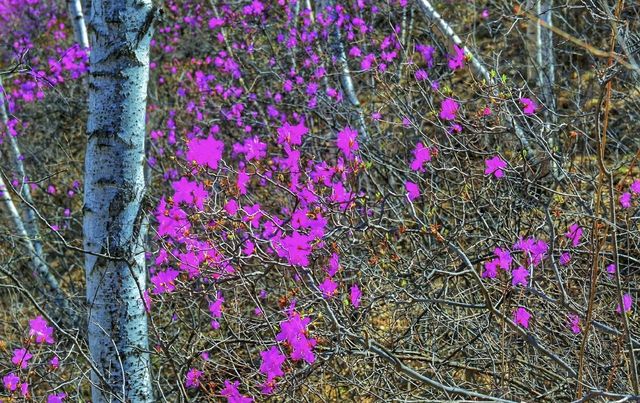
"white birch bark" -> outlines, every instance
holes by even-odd
[[[83,50],[89,48],[89,42],[87,30],[82,7],[81,0],[67,0],[69,16],[73,26],[75,40]]]
[[[26,178],[24,166],[20,158],[21,154],[16,137],[8,135],[8,139],[11,162],[16,173],[20,176],[21,184],[19,188],[20,195],[27,205],[22,211],[22,217],[11,197],[1,174],[0,175],[0,199],[12,223],[15,232],[21,240],[31,264],[36,280],[46,288],[41,291],[48,297],[52,297],[56,307],[62,311],[57,314],[62,316],[63,321],[69,325],[75,326],[80,324],[80,319],[49,267],[45,258],[39,232],[30,191]],[[0,119],[3,125],[7,128],[8,118],[4,95],[4,88],[0,77]]]
[[[23,209],[23,216],[24,226],[33,246],[38,259],[44,261],[43,251],[38,226],[36,220],[35,213],[30,206],[34,205],[31,196],[30,188],[28,183],[25,169],[21,157],[22,154],[20,150],[17,138],[8,135],[9,143],[9,150],[14,172],[18,175],[21,183],[20,188],[21,197],[30,205]],[[6,101],[4,95],[4,89],[2,80],[0,77],[0,118],[5,128],[8,123],[8,116],[6,106]]]
[[[149,70],[149,55],[152,26],[157,10],[150,0],[93,0],[90,12],[91,44],[89,94],[88,141],[85,161],[84,230],[84,249],[90,252],[112,256],[110,259],[89,254],[85,254],[85,265],[89,308],[88,329],[89,347],[93,361],[106,380],[106,385],[100,382],[98,374],[92,373],[92,396],[95,403],[118,400],[137,402],[153,402],[148,345],[148,326],[142,296],[146,278],[142,202],[145,186],[143,163],[144,158],[146,101]]]
[[[494,86],[496,83],[489,72],[480,61],[462,42],[462,41],[452,28],[435,9],[428,0],[417,0],[421,9],[428,19],[435,23],[445,35],[446,35],[457,45],[463,48],[465,54],[470,56],[472,66],[486,81],[489,85]],[[512,127],[526,154],[526,159],[533,165],[537,165],[538,162],[533,149],[530,144],[523,130],[517,122],[512,117],[507,117],[506,122]]]
[[[359,101],[350,70],[339,26],[334,22],[334,27],[331,32],[331,40],[332,56],[335,57],[339,73],[339,78],[341,86],[346,95],[349,102],[354,110],[360,131],[365,144],[371,139],[367,130],[363,112]],[[329,0],[324,7],[329,7],[334,18],[336,20],[335,5],[335,0]]]
[[[62,290],[57,280],[50,270],[45,260],[37,253],[33,243],[27,231],[23,221],[10,195],[2,175],[0,175],[0,203],[11,221],[13,231],[20,240],[24,247],[31,264],[36,281],[48,289],[43,293],[48,297],[53,297],[54,309],[59,309],[56,315],[61,315],[65,323],[71,326],[77,325],[81,322],[76,312],[71,306],[69,300]]]
[[[537,77],[538,85],[541,90],[542,96],[545,106],[543,113],[544,121],[544,132],[547,137],[550,151],[554,156],[551,160],[552,175],[559,180],[562,176],[561,162],[557,159],[562,155],[558,152],[559,143],[558,134],[553,132],[553,126],[557,122],[556,111],[556,102],[553,90],[555,82],[555,55],[553,45],[553,32],[549,29],[536,22],[536,47]],[[547,23],[549,27],[553,26],[552,15],[553,0],[536,0],[536,13],[541,20]]]

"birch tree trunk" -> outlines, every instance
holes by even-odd
[[[18,209],[12,200],[1,173],[0,174],[0,201],[5,208],[12,222],[16,234],[21,238],[33,270],[33,274],[38,282],[43,286],[41,290],[45,296],[54,298],[55,308],[60,311],[55,313],[67,326],[79,326],[81,321],[76,308],[72,306],[71,302],[64,292],[47,264],[43,249],[31,195],[17,139],[11,135],[7,135],[9,148],[9,157],[13,165],[14,173],[18,175],[21,183],[17,193],[27,205],[22,207],[22,218]],[[8,116],[2,79],[0,77],[0,121],[6,129],[8,123]]]
[[[347,97],[355,113],[355,117],[358,122],[358,126],[365,144],[370,140],[366,125],[362,109],[357,94],[349,67],[340,28],[336,22],[335,0],[329,0],[323,4],[325,8],[330,8],[330,12],[334,19],[333,24],[334,26],[331,33],[331,44],[330,42],[332,56],[336,59],[336,63],[339,70],[339,75],[341,86]]]
[[[463,49],[465,54],[469,56],[471,60],[470,63],[474,68],[486,81],[490,86],[495,87],[496,83],[489,72],[475,54],[472,53],[469,48],[465,46],[460,38],[449,24],[442,17],[428,0],[417,0],[421,10],[429,20],[436,24],[444,35],[450,38],[451,41]],[[521,144],[524,152],[524,156],[532,166],[538,165],[538,159],[533,148],[530,143],[523,129],[513,117],[514,114],[509,113],[505,117],[505,123],[513,129],[514,133]],[[497,88],[492,91],[497,95]]]
[[[84,233],[85,265],[89,308],[88,337],[92,359],[107,384],[100,381],[100,374],[92,373],[92,396],[95,403],[114,401],[153,402],[148,345],[148,325],[142,297],[146,279],[143,226],[144,216],[142,201],[145,189],[144,171],[145,117],[152,24],[157,10],[150,0],[93,0],[90,11],[91,42],[89,95],[88,140],[85,160]]]
[[[79,44],[82,49],[87,49],[89,46],[89,42],[88,35],[83,13],[83,8],[80,0],[67,0],[69,13],[69,17],[72,23],[74,32],[75,41]]]
[[[34,212],[31,207],[33,203],[24,165],[21,159],[21,154],[17,138],[11,136],[7,136],[9,141],[9,153],[12,161],[14,172],[18,177],[21,182],[20,189],[20,194],[29,205],[23,209],[23,215],[24,225],[33,245],[34,249],[38,259],[44,261],[43,251],[39,231]],[[3,125],[7,128],[8,120],[8,116],[4,94],[4,88],[2,79],[0,77],[0,119]]]
[[[552,174],[559,180],[562,176],[561,154],[558,148],[560,144],[557,131],[553,131],[557,122],[556,107],[556,100],[554,95],[555,75],[555,54],[553,46],[553,32],[549,29],[544,27],[536,23],[536,44],[537,50],[536,55],[538,67],[538,84],[541,90],[543,100],[545,104],[545,108],[543,112],[544,122],[544,132],[547,138],[552,156],[551,164]],[[553,26],[553,0],[537,0],[536,5],[536,12],[540,19],[548,24],[549,27]]]

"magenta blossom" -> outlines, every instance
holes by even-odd
[[[156,294],[169,293],[175,290],[175,281],[179,274],[179,272],[170,268],[166,270],[158,272],[153,276],[151,278],[151,282],[154,286],[153,293]]]
[[[407,191],[410,202],[420,197],[420,191],[418,185],[415,183],[410,181],[406,181],[405,183],[405,187]]]
[[[203,373],[202,371],[198,370],[195,368],[191,368],[186,375],[185,386],[188,388],[198,388],[200,384],[199,380]]]
[[[498,247],[494,248],[494,253],[497,257],[499,261],[498,265],[504,270],[509,271],[513,260],[510,253],[507,249],[504,250]]]
[[[217,169],[219,161],[221,160],[224,147],[224,143],[216,139],[211,135],[205,139],[197,139],[191,140],[188,144],[188,148],[187,157],[188,161],[197,163],[198,165],[207,166],[212,169]]]
[[[52,344],[54,343],[53,334],[53,328],[48,326],[48,322],[41,316],[38,316],[34,319],[29,321],[30,328],[29,335],[31,337],[35,336],[36,340],[35,339],[36,343],[43,343]]]
[[[326,277],[325,279],[318,287],[323,294],[324,298],[329,298],[333,296],[336,292],[338,287],[337,283],[333,281],[331,277]]]
[[[568,231],[565,235],[568,239],[572,241],[572,245],[573,247],[577,247],[579,245],[581,236],[582,236],[583,231],[581,227],[577,224],[575,223],[569,227]]]
[[[528,328],[529,326],[529,321],[531,317],[531,314],[523,307],[518,307],[514,312],[514,322],[518,325],[523,326],[521,327]]]
[[[281,330],[276,336],[276,341],[287,341],[292,348],[291,357],[294,361],[300,360],[302,359],[308,363],[311,364],[316,361],[312,349],[316,344],[316,340],[307,338],[307,326],[311,321],[309,317],[302,318],[297,312],[293,312],[286,321],[281,322],[280,325]]]
[[[357,284],[353,284],[350,289],[350,301],[354,308],[358,308],[360,304],[360,301],[362,293]]]
[[[630,208],[631,206],[631,193],[627,192],[625,192],[620,196],[619,201],[622,207],[625,208]]]
[[[64,399],[66,398],[66,394],[63,392],[56,394],[52,394],[48,395],[47,399],[47,403],[63,403]]]
[[[425,147],[420,141],[416,146],[413,152],[414,158],[410,166],[412,170],[417,171],[423,172],[425,163],[431,161],[431,150],[427,147]]]
[[[579,334],[581,331],[580,323],[580,319],[579,315],[571,314],[568,316],[569,326],[571,330],[574,334]]]
[[[616,309],[616,313],[621,313],[621,311],[627,312],[631,311],[633,300],[631,295],[629,294],[624,294],[622,299],[623,305],[622,304],[623,309],[622,310],[620,304],[617,305]]]
[[[337,273],[340,268],[339,258],[339,254],[333,253],[329,261],[329,266],[327,270],[327,274],[331,277],[332,277]]]
[[[28,366],[28,362],[33,356],[29,353],[27,349],[23,348],[19,348],[21,349],[16,349],[14,350],[14,354],[11,360],[14,365],[21,367],[19,368],[26,369]]]
[[[60,365],[60,361],[58,356],[54,356],[50,361],[50,364],[53,369],[58,369]]]
[[[267,376],[267,382],[271,381],[277,377],[285,376],[281,367],[284,362],[286,358],[280,351],[277,346],[272,346],[269,350],[263,351],[260,353],[262,360],[260,371]]]
[[[358,132],[348,126],[342,130],[338,132],[337,139],[337,147],[344,153],[347,160],[353,160],[355,155],[354,152],[358,150],[359,146],[357,140]]]
[[[456,70],[461,68],[464,67],[464,62],[465,54],[464,49],[458,46],[459,45],[454,45],[454,50],[455,54],[449,57],[448,61],[448,65],[451,70]]]
[[[536,103],[532,100],[528,98],[521,98],[519,99],[523,106],[523,112],[527,115],[531,115],[535,113],[538,107]]]
[[[502,178],[504,175],[503,168],[506,168],[507,164],[503,159],[496,155],[493,158],[485,160],[486,168],[484,172],[485,175],[489,175],[493,174],[497,178]]]
[[[497,268],[499,264],[500,260],[497,258],[492,259],[492,260],[485,262],[484,269],[482,273],[482,278],[495,278],[497,275]]]
[[[6,390],[12,392],[16,390],[20,382],[20,378],[14,373],[9,373],[3,377],[3,383]]]
[[[227,398],[228,403],[249,403],[254,402],[252,398],[241,395],[238,389],[239,381],[231,382],[228,380],[224,380],[224,388],[220,392],[221,395]]]
[[[520,285],[525,286],[527,285],[527,279],[529,275],[529,272],[522,266],[521,266],[516,269],[512,271],[512,286]]]
[[[283,126],[277,129],[278,137],[278,144],[287,143],[291,145],[302,145],[302,136],[306,135],[310,130],[306,127],[305,127],[304,123],[300,123],[294,126],[289,124],[290,123],[285,123]]]
[[[446,120],[453,120],[456,118],[456,114],[459,108],[459,106],[457,102],[451,98],[447,98],[441,102],[440,118]]]

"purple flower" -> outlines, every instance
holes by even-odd
[[[358,308],[360,304],[360,301],[362,293],[357,284],[353,284],[350,289],[350,298],[351,304],[355,307],[353,308]]]
[[[208,193],[201,184],[194,181],[189,181],[186,177],[182,177],[180,180],[172,183],[172,188],[174,189],[175,193],[173,197],[175,203],[178,204],[182,202],[186,203],[189,205],[194,205],[201,210],[204,209],[204,200],[208,197]]]
[[[190,162],[192,161],[200,165],[207,166],[212,169],[217,169],[219,161],[221,160],[224,147],[224,143],[216,139],[211,135],[204,139],[197,139],[191,140],[188,144],[187,158]]]
[[[302,136],[306,135],[310,130],[306,127],[305,127],[304,123],[300,123],[294,126],[289,124],[290,123],[285,123],[283,126],[277,129],[278,137],[278,144],[282,144],[286,142],[291,145],[302,145]]]
[[[534,101],[528,98],[521,98],[519,99],[523,106],[523,111],[526,115],[530,115],[534,114],[538,106],[537,105]]]
[[[67,395],[63,392],[56,394],[52,394],[48,395],[47,399],[47,403],[63,403],[63,401],[66,397]]]
[[[629,192],[625,192],[620,196],[619,201],[622,207],[625,208],[630,208],[631,206],[631,195]]]
[[[225,205],[224,208],[229,215],[235,215],[237,212],[238,208],[238,204],[236,200],[234,199],[229,199]]]
[[[577,247],[579,245],[581,236],[582,236],[583,231],[581,227],[577,224],[575,223],[569,227],[568,231],[565,235],[568,239],[572,241],[572,245],[573,247]]]
[[[329,298],[333,296],[336,292],[338,285],[337,283],[333,281],[331,277],[326,277],[325,279],[318,287],[323,294],[324,298]]]
[[[512,286],[520,285],[525,286],[526,286],[529,273],[523,266],[521,266],[516,269],[512,271]]]
[[[242,144],[236,143],[233,146],[233,156],[241,153],[245,154],[246,161],[250,161],[254,160],[258,161],[266,156],[267,144],[263,142],[261,142],[258,136],[254,136],[244,140]]]
[[[375,56],[372,52],[363,58],[361,62],[361,69],[366,71],[370,69],[375,60]]]
[[[58,369],[60,365],[60,361],[58,356],[54,356],[50,361],[50,364],[53,369]]]
[[[339,132],[338,131],[337,142],[337,147],[344,153],[347,160],[353,160],[354,156],[354,151],[358,151],[359,147],[357,139],[358,132],[348,126]]]
[[[36,336],[36,343],[43,343],[54,344],[53,333],[53,328],[48,326],[48,322],[41,316],[38,316],[34,319],[29,321],[30,326],[29,337]]]
[[[153,294],[161,294],[167,292],[171,292],[175,290],[175,281],[179,274],[179,272],[170,268],[166,270],[159,272],[151,277],[151,281],[154,286]]]
[[[423,172],[425,163],[431,161],[431,150],[427,147],[425,147],[420,141],[416,146],[413,152],[414,158],[410,166],[412,170],[417,171]]]
[[[574,334],[579,334],[581,331],[580,323],[580,319],[579,315],[571,314],[568,316],[569,326],[571,330]]]
[[[454,50],[455,54],[449,57],[448,61],[448,65],[451,70],[456,70],[461,68],[464,66],[464,62],[465,54],[464,49],[458,46],[459,45],[454,45]]]
[[[514,312],[514,322],[518,325],[523,326],[521,327],[528,328],[529,326],[529,321],[531,317],[531,314],[523,307],[518,307]]]
[[[484,268],[485,268],[482,274],[482,278],[495,278],[497,275],[497,268],[500,261],[498,258],[496,258],[489,261],[485,262]]]
[[[209,309],[210,313],[213,318],[220,318],[222,315],[222,305],[225,301],[224,298],[220,292],[218,292],[215,300],[209,302]]]
[[[622,299],[623,305],[623,311],[628,313],[631,309],[633,300],[630,294],[624,294]],[[619,303],[616,308],[616,313],[621,313],[622,310]]]
[[[428,74],[425,70],[421,69],[418,69],[415,73],[415,79],[418,81],[423,81],[427,79],[428,78]]]
[[[303,359],[308,363],[311,364],[316,360],[312,350],[312,349],[316,344],[316,339],[308,339],[306,326],[310,323],[310,318],[302,318],[297,312],[293,312],[286,321],[281,322],[280,326],[281,330],[276,336],[276,341],[287,341],[292,349],[291,358],[295,361]]]
[[[3,379],[3,383],[6,390],[12,392],[16,390],[20,382],[20,380],[18,376],[14,373],[8,373],[10,374],[4,376]]]
[[[446,120],[453,120],[456,118],[456,114],[458,110],[459,106],[457,102],[451,98],[447,98],[441,102],[440,118]]]
[[[497,178],[501,178],[505,175],[502,169],[506,167],[507,165],[506,161],[505,161],[498,156],[494,156],[493,158],[485,160],[486,168],[484,172],[485,175],[489,175],[493,174]]]
[[[28,366],[28,360],[30,360],[33,356],[29,353],[27,349],[23,348],[19,349],[14,349],[14,354],[12,358],[12,363],[18,366],[23,369],[26,369]]]
[[[433,56],[435,52],[435,48],[431,46],[418,44],[416,46],[416,51],[418,51],[422,56],[424,61],[427,65],[427,67],[432,68],[434,63]]]
[[[510,270],[510,267],[513,260],[510,253],[507,249],[503,250],[501,248],[497,247],[494,249],[494,253],[497,257],[499,261],[499,265],[502,269],[507,271]]]
[[[200,384],[199,380],[203,373],[202,371],[198,370],[195,368],[191,368],[186,375],[185,386],[188,388],[198,388]]]
[[[67,394],[63,392],[59,392],[61,393],[52,394],[48,396],[47,397],[47,403],[61,403],[63,402],[65,397],[67,397]]]
[[[259,371],[267,376],[267,381],[270,381],[276,378],[285,375],[281,368],[286,358],[279,350],[276,346],[272,346],[269,350],[264,351],[260,353],[262,361]]]
[[[288,260],[289,264],[293,265],[297,265],[305,267],[309,265],[309,256],[311,255],[312,249],[311,243],[314,239],[314,237],[307,235],[303,235],[296,231],[291,236],[283,237],[280,242],[276,242],[276,251],[279,256]]]
[[[406,181],[405,183],[405,187],[408,193],[409,200],[412,201],[420,197],[420,191],[418,185],[415,183],[410,181]]]
[[[224,388],[220,392],[221,395],[227,398],[228,403],[250,403],[254,400],[252,398],[241,395],[237,388],[239,384],[239,381],[231,382],[228,380],[224,380]]]
[[[329,266],[327,270],[327,274],[331,277],[333,277],[338,271],[340,267],[339,259],[339,255],[335,253],[333,253],[329,261]]]
[[[566,266],[570,261],[571,260],[571,256],[570,253],[566,252],[563,252],[560,257],[559,260],[559,261],[562,266]]]

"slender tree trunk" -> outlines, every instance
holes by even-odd
[[[4,206],[12,222],[16,234],[21,238],[32,266],[33,274],[38,282],[43,286],[41,290],[45,296],[54,297],[55,307],[60,310],[55,314],[69,326],[80,325],[80,318],[60,286],[56,278],[51,271],[45,258],[31,195],[18,143],[15,137],[8,134],[9,152],[14,171],[18,174],[21,182],[18,193],[26,205],[22,210],[22,217],[12,199],[1,175],[0,180],[0,200]],[[0,120],[6,128],[8,124],[8,117],[3,84],[0,77]]]
[[[449,24],[442,17],[428,0],[417,0],[421,10],[427,18],[436,24],[442,32],[454,43],[463,49],[465,54],[470,56],[472,66],[486,81],[490,86],[495,87],[496,83],[489,72],[475,54],[470,51],[468,47],[464,46],[462,41]],[[523,129],[509,112],[505,118],[505,123],[513,129],[514,133],[521,144],[526,158],[532,166],[538,165],[538,159],[533,148],[530,143]],[[497,94],[497,88],[492,91]]]
[[[145,117],[152,24],[157,11],[151,0],[93,0],[90,13],[91,41],[89,97],[89,114],[87,126],[88,141],[85,160],[84,235],[85,264],[89,310],[88,335],[90,352],[96,366],[107,381],[107,385],[101,384],[99,374],[92,373],[92,396],[95,403],[117,400],[136,402],[153,402],[148,345],[148,325],[142,297],[146,279],[143,226],[144,216],[142,201],[145,189],[144,171]]]
[[[554,95],[555,75],[555,54],[553,46],[553,32],[549,29],[542,26],[536,22],[536,46],[537,75],[538,85],[541,90],[543,100],[545,107],[543,112],[544,122],[544,130],[553,158],[551,162],[552,173],[554,177],[560,179],[562,175],[559,146],[559,140],[557,132],[553,131],[557,122],[556,107],[556,100]],[[546,22],[549,26],[553,26],[552,15],[553,17],[553,0],[536,0],[536,13],[541,20]]]
[[[80,0],[67,0],[68,7],[69,13],[69,17],[72,23],[74,32],[75,41],[79,44],[82,49],[86,49],[89,48],[89,42],[88,35],[83,13],[83,8]]]
[[[20,193],[22,197],[30,206],[26,206],[23,210],[23,216],[24,226],[31,240],[38,259],[44,261],[44,257],[40,235],[34,212],[31,206],[33,206],[30,189],[23,163],[21,158],[21,154],[17,138],[8,135],[10,156],[14,171],[18,176],[21,182],[20,189]],[[0,118],[5,128],[8,123],[8,117],[2,79],[0,77]]]
[[[349,67],[340,28],[335,21],[333,23],[334,27],[331,33],[331,50],[332,56],[336,59],[336,63],[339,71],[339,75],[341,86],[346,95],[348,100],[355,112],[355,118],[358,122],[358,126],[363,140],[366,144],[370,139],[366,125],[362,108],[358,98]],[[336,19],[335,0],[328,0],[323,6],[331,8],[330,14],[334,16],[334,20]]]

